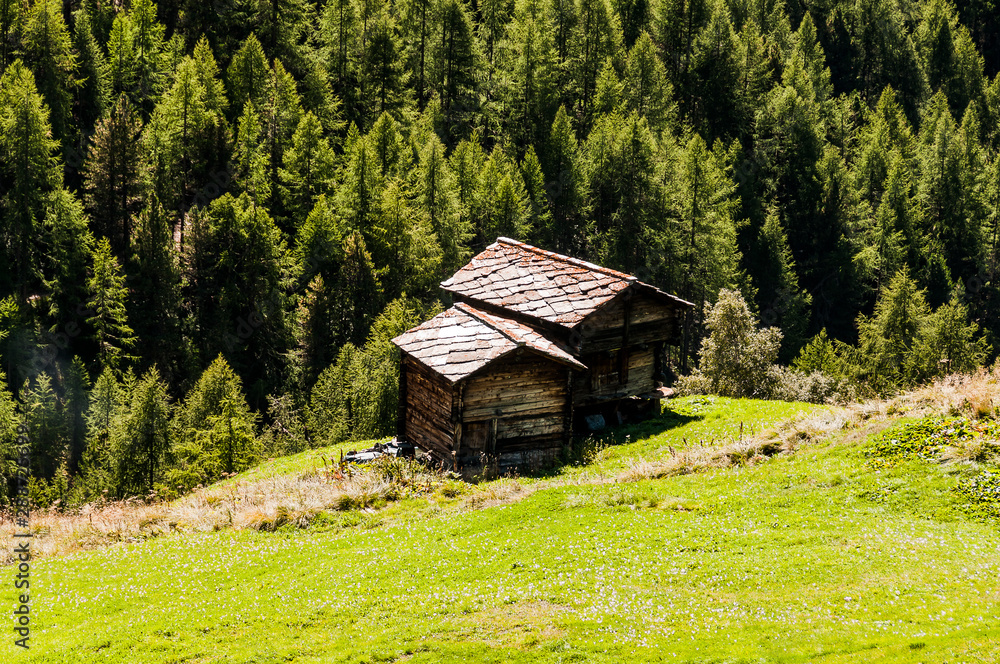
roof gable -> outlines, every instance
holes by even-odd
[[[393,339],[393,343],[426,366],[452,383],[458,382],[518,348],[525,347],[557,362],[581,369],[587,368],[565,350],[526,325],[498,316],[488,314],[463,303],[459,303],[441,314]]]
[[[640,282],[633,276],[571,257],[544,250],[502,236],[441,285],[443,289],[463,298],[484,303],[525,316],[571,328],[634,284],[648,288],[678,304],[686,306],[691,304]]]

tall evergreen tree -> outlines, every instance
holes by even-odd
[[[97,242],[92,257],[92,273],[87,283],[89,298],[86,305],[90,314],[86,320],[94,332],[94,339],[97,345],[97,363],[101,370],[108,367],[116,368],[124,352],[134,344],[133,330],[128,324],[127,313],[128,290],[125,285],[125,278],[121,271],[121,267],[114,255],[106,237]]]
[[[37,0],[31,7],[26,18],[23,41],[23,55],[25,62],[33,70],[38,88],[50,110],[50,118],[55,137],[64,141],[69,137],[72,112],[72,91],[78,82],[76,78],[77,63],[69,33],[63,16],[61,3],[56,0]]]
[[[38,277],[39,260],[34,241],[39,237],[43,206],[47,194],[61,185],[62,179],[56,153],[57,143],[52,137],[48,110],[36,86],[34,76],[19,60],[15,60],[0,77],[0,150],[8,157],[0,161],[0,205],[5,223],[0,226],[0,242],[4,255],[0,268],[0,292],[18,292],[22,299],[27,300],[28,289],[34,285]]]
[[[108,238],[115,254],[124,261],[131,239],[132,219],[140,207],[141,195],[139,136],[143,127],[135,109],[125,95],[120,95],[109,114],[96,125],[89,153],[83,168],[84,186],[84,201],[94,221],[95,232],[100,236]]]

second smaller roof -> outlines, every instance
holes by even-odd
[[[516,321],[484,312],[464,303],[457,303],[445,312],[393,339],[393,343],[453,384],[520,347],[527,347],[560,363],[580,369],[587,368],[565,350],[533,329]]]

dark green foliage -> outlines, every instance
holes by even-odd
[[[111,427],[109,435],[112,480],[116,496],[147,495],[162,476],[164,463],[170,444],[169,425],[171,414],[171,406],[165,385],[156,370],[152,369],[130,385],[131,399],[123,407]]]
[[[97,234],[108,239],[116,255],[121,258],[127,255],[131,237],[133,218],[140,208],[142,192],[139,167],[141,157],[138,143],[142,124],[126,95],[121,95],[110,110],[109,114],[96,123],[88,156],[83,168],[84,184],[84,200],[92,217]]]
[[[410,328],[420,320],[434,315],[435,311],[421,311],[411,300],[399,299],[390,303],[374,322],[371,333],[361,349],[349,343],[342,347],[336,359],[320,376],[311,393],[308,416],[314,445],[328,445],[345,440],[381,437],[393,433],[397,409],[399,372],[398,349],[391,344],[391,339]]]
[[[97,360],[99,368],[117,368],[124,352],[135,344],[132,328],[127,323],[127,307],[128,291],[125,285],[125,279],[121,272],[121,266],[113,255],[108,240],[104,237],[97,244],[92,254],[92,264],[91,275],[87,282],[88,299],[87,308],[91,314],[86,320],[93,330],[94,340],[97,346]]]
[[[856,390],[886,393],[989,361],[1000,338],[1000,75],[999,26],[993,0],[832,0],[821,4],[772,0],[228,0],[208,5],[188,0],[65,3],[0,1],[0,364],[49,454],[32,491],[40,501],[88,500],[190,486],[239,467],[237,457],[291,450],[322,439],[388,433],[394,381],[392,349],[372,332],[383,318],[412,323],[434,310],[441,282],[500,234],[620,269],[696,303],[672,362],[689,367],[706,337],[708,313],[725,289],[740,289],[750,315],[782,330],[778,361],[796,359],[796,371],[767,365],[767,396],[815,399]],[[222,404],[194,438],[158,433],[164,393],[183,401],[213,358],[222,356],[246,388],[248,405]],[[117,456],[141,439],[149,464],[125,469]],[[83,419],[89,397],[99,400],[106,422],[84,433]],[[265,449],[256,437],[256,412],[264,412]]]

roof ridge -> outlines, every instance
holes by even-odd
[[[634,276],[570,256],[547,250],[542,249],[508,237],[500,236],[495,242],[521,248],[543,256],[550,259],[554,259],[593,271],[616,277],[628,283],[634,283],[639,282],[638,278]]]
[[[454,306],[497,332],[518,346],[525,346],[526,342],[515,337],[506,331],[499,328],[489,319],[489,314],[481,311],[464,302],[456,302]]]

